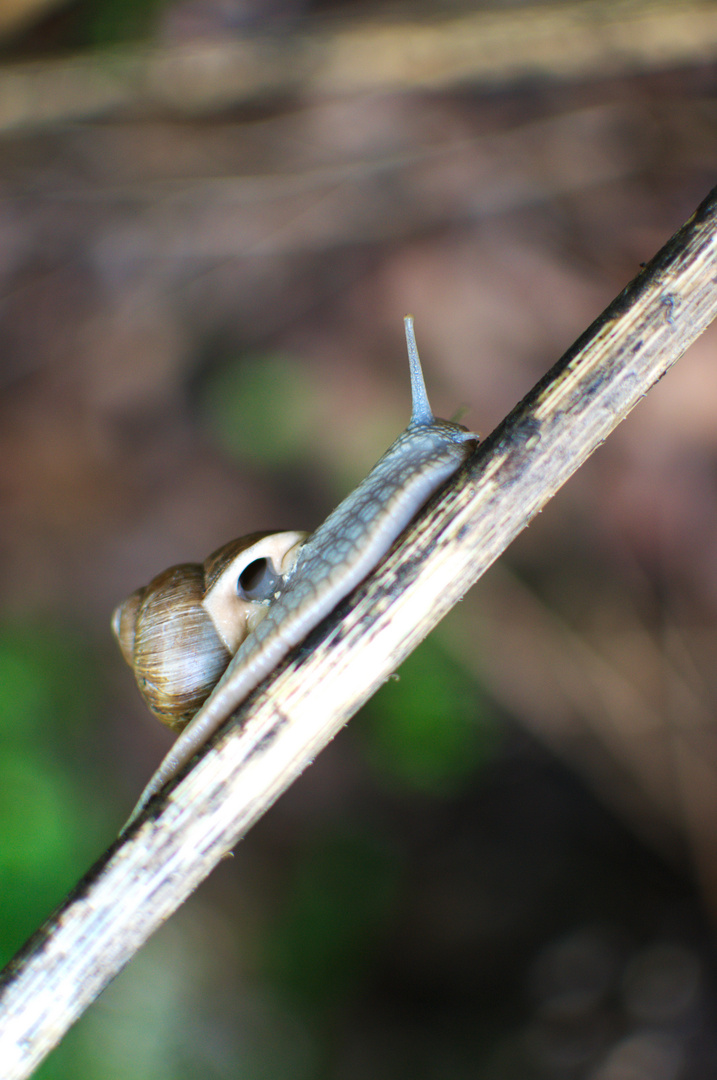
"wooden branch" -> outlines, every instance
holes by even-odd
[[[293,32],[245,36],[223,34],[220,39],[173,46],[105,50],[47,62],[36,61],[0,67],[0,132],[107,115],[119,109],[157,109],[192,115],[264,98],[294,94],[313,96],[380,90],[432,89],[479,82],[494,84],[529,78],[585,79],[713,61],[717,47],[717,4],[706,0],[580,0],[571,4],[520,6],[420,19],[411,16],[331,21],[305,20]]]
[[[491,563],[717,314],[717,188],[678,233],[503,422],[441,496],[425,509],[376,572],[348,598],[236,713],[194,765],[152,803],[124,837],[114,845],[9,966],[0,980],[0,1055],[4,1080],[27,1078],[73,1022],[153,932],[169,916]]]

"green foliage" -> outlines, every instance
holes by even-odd
[[[492,759],[497,750],[499,730],[489,703],[463,668],[449,658],[433,637],[423,643],[402,665],[399,676],[387,682],[365,709],[363,722],[359,722],[369,760],[387,784],[436,796],[454,794],[470,782],[475,772]]]
[[[0,836],[0,879],[8,885],[15,881],[22,882],[22,890],[35,897],[59,857],[63,862],[67,852],[68,828],[71,824],[68,791],[62,771],[52,767],[52,763],[43,763],[27,751],[10,751],[0,758],[0,816],[3,826]],[[5,901],[12,899],[12,888],[5,893]]]
[[[154,28],[159,14],[167,0],[86,0],[80,13],[82,35],[87,45],[104,46],[145,39],[150,36]]]
[[[324,1007],[344,1000],[364,975],[374,956],[383,929],[387,926],[397,892],[398,878],[397,862],[392,853],[373,836],[344,832],[326,832],[304,851],[287,891],[288,900],[281,916],[271,930],[271,941],[267,948],[268,970],[273,982],[304,1007]]]
[[[316,394],[308,375],[285,357],[274,355],[254,356],[246,355],[215,372],[205,386],[202,405],[207,426],[225,450],[243,460],[270,467],[293,468],[298,460],[306,457],[312,444],[312,431],[316,422],[315,410]]]
[[[84,640],[61,628],[4,625],[0,633],[0,967],[49,914],[85,868],[92,853],[94,830],[88,827],[87,807],[73,790],[70,777],[77,745],[83,740],[88,720],[94,715],[97,698],[94,668]],[[102,822],[100,812],[88,820]]]
[[[34,740],[43,731],[52,736],[54,723],[60,721],[67,726],[78,726],[90,720],[96,704],[97,688],[94,665],[85,642],[65,627],[23,625],[0,625],[0,736],[4,743],[35,745]]]

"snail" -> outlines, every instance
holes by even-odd
[[[294,562],[307,533],[294,531],[277,533],[259,532],[231,541],[207,557],[202,564],[188,563],[170,567],[134,593],[113,611],[112,628],[123,655],[133,671],[141,693],[152,712],[173,731],[180,732],[206,699],[238,648],[266,614],[282,580]]]
[[[421,507],[472,453],[479,437],[457,423],[434,418],[427,397],[410,315],[404,318],[411,379],[412,405],[411,421],[363,481],[349,494],[310,537],[289,544],[278,559],[270,559],[275,582],[260,592],[261,615],[253,612],[246,617],[245,634],[222,676],[152,776],[126,826],[130,825],[147,803],[183,767],[239,705],[293,649],[376,567]],[[237,564],[218,578],[233,587],[240,576]],[[131,621],[132,604],[139,604],[140,614],[149,601],[128,599],[127,619]],[[167,710],[165,705],[151,706],[160,715]],[[186,708],[182,708],[179,726],[185,725]],[[115,623],[121,627],[123,616],[115,614]],[[137,644],[126,653],[138,655]],[[295,537],[306,534],[284,534],[278,536]],[[207,681],[214,679],[214,665]],[[182,648],[182,635],[176,636]]]

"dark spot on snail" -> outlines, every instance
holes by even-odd
[[[274,597],[280,579],[274,570],[270,562],[265,558],[259,558],[250,563],[241,573],[238,580],[238,591],[240,596],[246,600],[255,601],[269,600]]]

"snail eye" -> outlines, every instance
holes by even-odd
[[[243,569],[237,584],[239,594],[243,599],[251,601],[271,600],[276,592],[279,577],[275,572],[270,561],[265,558],[258,558]]]

